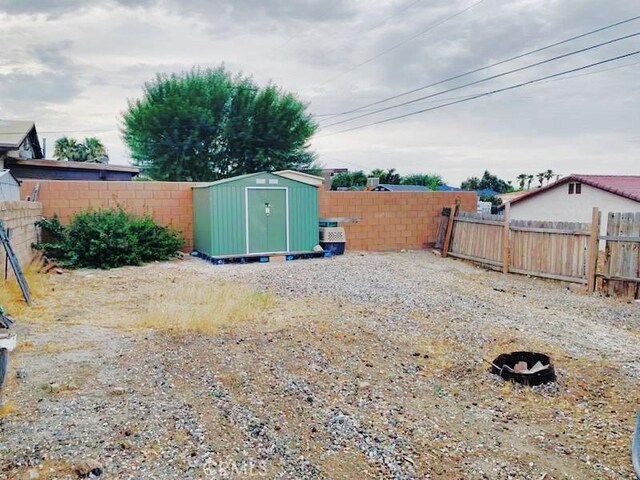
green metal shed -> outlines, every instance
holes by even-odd
[[[260,172],[217,181],[210,184],[193,187],[194,228],[194,242],[196,251],[209,256],[235,256],[300,252],[310,252],[318,243],[318,193],[316,184],[298,180],[305,175],[281,172],[283,174]]]

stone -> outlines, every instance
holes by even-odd
[[[16,370],[16,378],[19,380],[23,380],[27,378],[27,373],[25,369],[22,369],[20,368]]]
[[[102,466],[96,459],[89,458],[79,460],[74,463],[75,466],[74,469],[77,475],[81,478],[87,478],[98,477],[102,475],[103,471]]]
[[[51,393],[59,393],[62,389],[62,385],[57,382],[53,382],[49,384],[49,389]]]
[[[126,391],[124,387],[115,387],[111,390],[111,394],[115,396],[125,395]]]

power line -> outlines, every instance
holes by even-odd
[[[634,62],[627,64],[608,68],[595,71],[596,72],[590,72],[574,75],[567,77],[553,79],[540,83],[544,84],[553,82],[557,81],[561,81],[593,75],[599,74],[620,69],[631,67],[636,65],[640,65],[640,62]]]
[[[621,25],[635,21],[640,19],[640,15],[633,17],[604,26],[567,39],[544,46],[482,67],[432,83],[412,90],[388,97],[378,101],[367,104],[357,108],[336,114],[335,116],[347,115],[351,113],[355,113],[364,109],[371,107],[429,88],[454,80],[491,68],[537,53],[547,50],[551,48],[565,44]],[[330,120],[330,117],[325,120]]]
[[[467,98],[471,96],[473,96],[473,94],[468,94],[468,95],[452,97],[449,97],[441,99],[434,100],[431,102],[424,102],[427,103],[441,102],[443,101],[456,100],[462,98]],[[313,116],[325,116],[336,115],[334,114],[328,113],[330,114],[317,114]],[[365,110],[370,112],[374,112],[374,110]]]
[[[323,86],[367,64],[406,44],[407,43],[425,34],[443,24],[467,12],[477,5],[485,1],[486,0],[478,0],[467,7],[449,16],[444,18],[437,22],[432,24],[425,29],[400,42],[365,60],[353,66],[347,70],[323,82],[318,86]]]
[[[425,96],[379,109],[340,121],[323,126],[326,128],[350,122],[362,118],[386,111],[398,108],[438,96],[447,93],[485,82],[508,75],[526,70],[564,58],[598,48],[640,35],[640,31],[635,33],[620,37],[554,57],[538,62],[487,77]]]
[[[440,109],[449,106],[477,99],[483,97],[529,85],[571,73],[583,70],[614,61],[640,54],[640,50],[614,57],[601,61],[536,79],[506,87],[475,95],[466,99],[459,100],[420,110],[359,126],[353,127],[321,136],[326,137],[348,132],[404,118],[426,112]]]

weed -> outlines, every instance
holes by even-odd
[[[34,309],[38,310],[36,305],[30,309],[24,300],[21,290],[15,279],[11,278],[0,286],[0,304],[10,316],[21,317],[26,313]],[[31,296],[34,301],[47,295],[51,288],[50,280],[46,274],[39,273],[40,265],[30,265],[25,268],[23,272],[31,292]]]
[[[0,418],[2,418],[8,416],[17,412],[17,409],[14,403],[10,401],[7,401],[0,405]]]
[[[229,283],[206,283],[202,281],[185,279],[173,285],[170,291],[159,292],[149,302],[150,306],[139,320],[135,320],[129,325],[141,327],[173,331],[211,333],[230,328],[251,320],[260,320],[276,303],[272,295],[254,291],[245,287]]]

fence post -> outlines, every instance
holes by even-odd
[[[592,293],[595,289],[597,268],[597,264],[599,249],[599,240],[600,230],[601,214],[598,207],[593,207],[589,244],[589,248],[587,258],[587,269],[586,273],[587,277],[587,292]]]
[[[503,244],[502,259],[503,267],[502,269],[503,273],[509,273],[510,261],[510,202],[506,202],[504,210],[504,216],[503,239]]]
[[[444,244],[442,250],[442,257],[447,257],[452,235],[452,232],[454,224],[454,220],[455,216],[458,212],[459,207],[460,203],[460,199],[458,197],[453,205],[452,205],[449,218],[447,229],[445,236]]]

